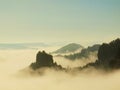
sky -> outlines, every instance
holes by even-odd
[[[96,43],[107,42],[120,37],[120,0],[0,0],[0,43],[21,42],[67,42],[65,43],[72,42],[81,43],[82,45],[86,45]]]

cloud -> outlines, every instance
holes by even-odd
[[[52,69],[46,69],[44,73],[44,75],[32,75],[27,72],[19,72],[26,67],[32,62],[35,60],[35,55],[37,51],[35,50],[9,50],[11,51],[4,50],[6,51],[0,51],[0,57],[3,57],[5,60],[5,62],[0,63],[0,79],[1,81],[0,90],[105,90],[119,90],[120,88],[119,84],[120,82],[120,71],[116,71],[112,73],[106,74],[103,72],[98,72],[91,68],[91,71],[89,72],[77,72],[77,74],[69,74],[65,72],[50,70]],[[66,64],[64,65],[66,68],[67,64],[69,64],[72,62],[65,61]],[[60,58],[61,62],[61,65],[63,60],[64,59]],[[77,64],[77,62],[73,63],[76,64]],[[57,61],[57,58],[56,59]],[[74,68],[74,65],[73,66]]]

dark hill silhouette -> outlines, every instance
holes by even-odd
[[[107,43],[103,43],[100,47],[98,53],[98,60],[94,63],[90,63],[84,67],[86,67],[93,66],[97,68],[101,68],[109,70],[110,68],[110,70],[113,69],[120,69],[120,39],[117,39],[113,41],[108,44]]]
[[[53,56],[49,54],[48,54],[44,51],[40,52],[42,51],[39,51],[36,56],[36,62],[32,63],[30,66],[31,68],[35,70],[41,68],[45,67],[49,67],[50,68],[51,67],[57,69],[62,69],[62,66],[61,65],[57,65],[57,63],[53,61]]]
[[[91,52],[97,52],[100,46],[99,44],[96,44],[94,45],[90,47],[90,46],[87,48],[82,49],[81,52],[69,55],[65,55],[65,58],[72,60],[74,60],[79,59],[85,57],[83,58],[88,58]]]
[[[78,67],[79,70],[83,70],[90,67],[95,67],[98,71],[98,69],[109,70],[113,70],[120,69],[120,39],[117,39],[113,41],[108,44],[104,43],[100,46],[100,48],[98,44],[98,46],[92,46],[95,47],[94,49],[90,47],[87,48],[88,51],[96,51],[98,48],[99,47],[98,53],[98,60],[95,61],[97,62],[87,64],[86,66],[82,67]],[[41,52],[39,51],[36,56],[36,62],[33,63],[29,66],[34,70],[46,67],[51,68],[53,68],[57,70],[63,70],[68,71],[76,69],[77,68],[69,69],[71,70],[63,68],[62,67],[61,65],[57,65],[57,63],[53,61],[53,56],[49,54],[48,54],[44,51]]]
[[[71,43],[53,52],[54,53],[58,54],[59,53],[60,54],[65,53],[69,53],[77,51],[78,49],[82,49],[84,47],[79,44],[73,43]]]

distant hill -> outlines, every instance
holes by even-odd
[[[71,43],[67,45],[62,47],[62,48],[59,49],[53,52],[54,53],[58,54],[67,53],[75,52],[76,51],[83,48],[84,47],[79,44],[73,43]]]
[[[91,52],[97,52],[99,49],[100,45],[98,44],[96,44],[94,45],[90,47],[90,46],[87,48],[82,49],[81,52],[69,55],[65,55],[65,58],[72,60],[74,60],[79,59],[85,57],[83,58],[88,58]]]
[[[9,49],[32,49],[35,48],[33,49],[40,47],[44,47],[49,46],[43,43],[0,43],[0,49],[4,49],[2,50]]]

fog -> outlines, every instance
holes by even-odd
[[[28,73],[27,70],[27,68],[24,72],[20,70],[22,70],[28,67],[31,63],[35,61],[36,55],[36,53],[39,51],[37,50],[0,50],[0,90],[120,90],[120,71],[115,71],[110,73],[99,71],[92,69],[89,70],[85,72],[77,72],[77,74],[64,72],[60,71],[56,71],[48,69],[46,69],[44,74],[42,75],[37,74],[37,75],[30,74],[28,69]],[[57,63],[62,65],[64,67],[75,67],[84,65],[90,61],[88,60],[93,61],[97,58],[91,55],[89,56],[91,57],[86,60],[85,59],[81,60],[77,60],[74,62],[64,59],[65,58],[54,57],[54,59]]]
[[[90,53],[88,57],[89,58],[84,58],[72,60],[67,59],[63,57],[57,56],[54,57],[54,61],[61,65],[65,68],[70,67],[68,68],[80,67],[81,65],[81,67],[86,65],[87,64],[91,62],[95,62],[97,59],[97,55],[96,57],[97,53],[98,52],[92,52],[94,53]]]

